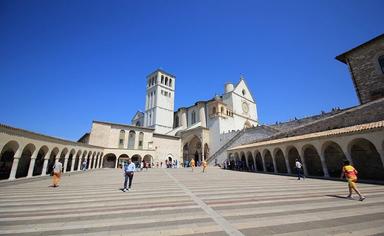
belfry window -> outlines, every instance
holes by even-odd
[[[164,84],[164,77],[165,76],[161,75],[161,84]]]
[[[384,55],[381,55],[378,59],[379,64],[382,72],[384,75]]]
[[[172,87],[172,79],[169,79],[169,86]]]

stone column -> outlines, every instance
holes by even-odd
[[[250,169],[249,166],[248,155],[247,157],[245,153],[246,166],[248,170]]]
[[[96,170],[98,167],[99,159],[99,155],[101,154],[97,154],[96,157],[95,166]]]
[[[205,108],[205,104],[203,103],[198,104],[200,105],[199,110],[199,116],[202,128],[203,127],[207,127],[206,121]]]
[[[21,151],[17,151],[15,155],[14,154],[14,159],[12,165],[11,172],[9,178],[9,180],[12,180],[17,179],[15,178],[18,166],[19,160],[21,157]]]
[[[274,173],[278,173],[277,168],[275,157],[275,156],[272,152],[271,154],[274,168]]]
[[[33,173],[33,171],[35,164],[36,158],[38,154],[38,149],[36,149],[33,153],[31,157],[31,161],[30,164],[28,171],[27,178],[32,177]]]
[[[116,157],[115,169],[116,167],[117,169],[118,162],[118,158]]]
[[[328,170],[326,165],[325,158],[323,153],[320,153],[320,158],[323,171],[324,175],[324,177],[329,178],[330,176],[328,172]]]
[[[64,158],[63,169],[63,173],[65,173],[67,168],[69,156],[70,154],[70,152],[67,152]]]
[[[265,156],[261,155],[262,159],[263,171],[266,172],[267,171],[266,168],[264,157]]]
[[[82,158],[83,152],[81,152],[79,156],[79,159],[77,171],[81,171],[82,163]]]
[[[256,160],[255,156],[252,155],[254,166],[254,172],[257,172],[257,169]]]
[[[299,156],[298,158],[300,159],[303,169],[305,177],[306,176],[308,176],[309,175],[306,164],[304,158],[304,153],[302,149],[300,148],[298,152]]]
[[[288,173],[288,174],[292,174],[291,168],[289,164],[289,161],[287,156],[284,156],[285,161]]]
[[[70,172],[73,172],[74,170],[74,168],[76,160],[76,151],[72,157],[72,160]]]

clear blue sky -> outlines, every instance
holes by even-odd
[[[211,0],[191,1],[69,1],[1,0],[0,5],[0,122],[17,127],[49,135],[75,140],[90,130],[92,120],[115,122],[128,124],[136,111],[145,107],[145,76],[157,68],[161,68],[176,76],[176,107],[192,105],[196,101],[210,98],[223,92],[224,84],[229,81],[237,83],[243,73],[256,101],[260,123],[268,124],[293,118],[317,114],[322,110],[328,111],[333,107],[350,107],[358,104],[357,99],[347,67],[333,58],[338,55],[384,32],[383,17],[384,1],[326,0],[312,1],[286,0],[274,1],[215,1]]]

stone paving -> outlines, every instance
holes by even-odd
[[[39,178],[32,181],[19,181],[12,184],[0,184],[0,235],[176,235],[384,235],[384,186],[365,184],[357,185],[368,198],[363,202],[353,200],[343,199],[347,194],[347,186],[345,182],[314,179],[298,181],[294,177],[230,171],[210,167],[206,174],[197,169],[193,172],[189,169],[152,169],[135,174],[134,178],[133,191],[123,193],[120,189],[123,182],[122,170],[110,169],[102,169],[63,176],[60,188],[47,187],[52,183],[49,178]]]

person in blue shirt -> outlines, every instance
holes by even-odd
[[[125,178],[123,191],[126,192],[126,191],[130,191],[131,189],[132,182],[134,173],[136,169],[134,162],[133,164],[131,160],[132,159],[128,159],[128,163],[125,163],[124,166],[124,178]],[[129,179],[129,183],[128,188],[127,190],[127,183]]]

